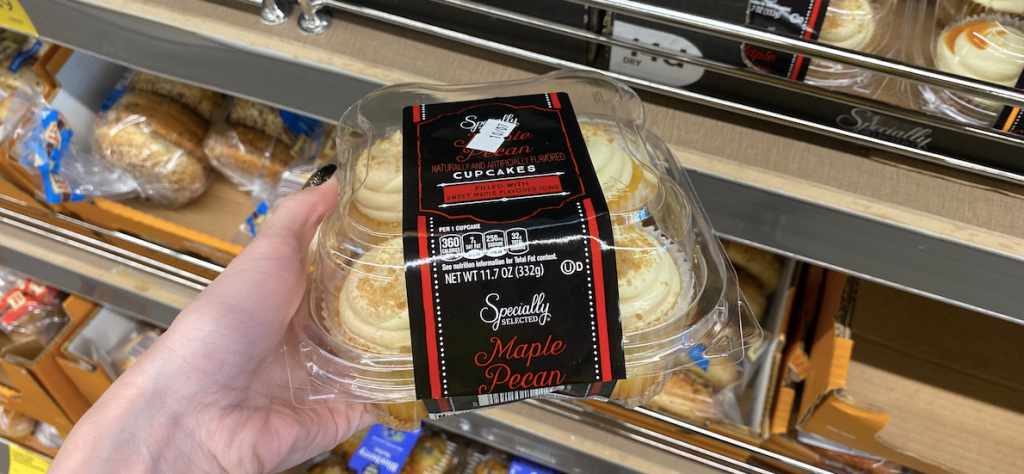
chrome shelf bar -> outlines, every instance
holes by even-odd
[[[780,35],[742,25],[738,25],[630,0],[566,0],[572,2],[633,16],[668,25],[705,33],[729,39],[756,44],[788,52],[842,63],[902,79],[959,92],[1019,107],[1024,107],[1024,92],[1008,87],[1001,86],[910,65],[897,61],[822,44],[814,41]]]
[[[322,6],[392,24],[484,49],[535,62],[556,68],[598,72],[605,74],[634,87],[765,120],[875,148],[884,150],[973,173],[1024,185],[1024,177],[1010,172],[901,144],[889,142],[881,139],[834,127],[743,104],[620,74],[603,71],[587,66],[514,47],[396,15],[336,0],[324,0]]]
[[[438,3],[448,5],[469,11],[586,41],[607,46],[614,46],[690,64],[731,76],[779,87],[875,110],[890,115],[936,127],[944,128],[1010,144],[1024,147],[1024,137],[999,132],[992,129],[967,125],[950,120],[895,106],[879,101],[825,89],[804,83],[757,72],[751,69],[723,63],[671,50],[634,41],[627,41],[594,33],[581,28],[577,28],[469,0],[430,0]]]
[[[524,402],[553,413],[626,438],[634,440],[700,463],[715,467],[725,472],[751,474],[772,474],[773,471],[748,463],[737,460],[625,421],[596,412],[583,404],[565,400],[542,400],[532,399]],[[771,459],[806,474],[831,474],[827,471],[732,439],[677,420],[671,419],[643,409],[637,409],[647,415],[652,415],[678,429],[726,444],[754,456]]]

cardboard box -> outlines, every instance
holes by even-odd
[[[1019,342],[1024,339],[1024,327],[897,290],[830,272],[827,277],[810,356],[811,369],[805,384],[797,430],[929,474],[958,472],[1019,473],[1018,458],[1024,445],[1024,402],[1019,395],[1024,392],[1024,350]]]
[[[113,366],[114,362],[110,358],[120,347],[136,335],[150,329],[149,325],[125,316],[105,307],[96,307],[88,317],[62,346],[57,361],[60,366],[90,403],[94,404],[109,387],[117,377],[117,369]]]
[[[53,426],[65,436],[91,405],[57,363],[58,350],[70,336],[91,313],[95,307],[93,303],[71,295],[62,303],[70,322],[43,348],[35,344],[9,344],[0,349],[0,367],[3,371],[0,381],[0,404]]]

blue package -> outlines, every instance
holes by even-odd
[[[557,474],[557,471],[520,458],[515,458],[512,462],[509,468],[508,474]]]
[[[37,112],[38,121],[24,136],[23,141],[24,153],[21,160],[22,165],[39,173],[43,186],[43,192],[47,203],[54,204],[68,202],[78,202],[84,200],[83,195],[73,191],[60,173],[61,169],[61,160],[69,149],[72,135],[72,131],[62,119],[56,110],[45,107]]]
[[[413,432],[406,432],[392,429],[380,424],[376,424],[371,427],[350,460],[348,467],[360,474],[397,474],[405,463],[422,432],[422,427]]]
[[[34,57],[40,50],[42,45],[42,41],[35,40],[33,45],[28,49],[20,53],[13,58],[8,68],[9,72],[16,73],[21,68],[26,61]]]
[[[321,121],[283,110],[278,111],[282,119],[284,125],[293,131],[298,135],[305,135],[309,137],[315,137],[323,128],[323,124]]]
[[[261,218],[269,213],[269,204],[265,201],[261,201],[254,212],[246,219],[246,225],[250,237],[255,238],[257,233],[256,220]]]
[[[135,71],[130,71],[125,73],[116,85],[108,94],[100,108],[99,112],[101,116],[112,108],[117,101],[123,96],[132,78],[134,77]]]
[[[690,359],[696,363],[698,367],[702,369],[703,371],[707,371],[709,367],[709,361],[704,358],[703,354],[705,351],[705,347],[703,343],[699,343],[688,350],[687,354]]]

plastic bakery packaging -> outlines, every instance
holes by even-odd
[[[251,191],[262,181],[276,184],[287,169],[312,162],[316,155],[324,127],[320,121],[244,99],[236,98],[227,101],[222,122],[212,127],[204,142],[204,149],[214,167],[242,189]]]
[[[1022,72],[1024,68],[1024,21],[1021,17],[991,10],[987,13],[977,14],[958,18],[941,28],[927,50],[931,55],[931,62],[937,70],[1001,86],[1020,88]],[[1006,132],[1020,132],[1019,110],[989,100],[934,87],[921,86],[925,111],[971,125],[986,127],[994,126]]]
[[[144,198],[152,203],[169,208],[181,207],[200,196],[207,188],[212,178],[209,163],[203,150],[203,143],[209,129],[208,114],[214,113],[222,107],[223,97],[215,92],[142,73],[131,74],[111,92],[101,114],[101,118],[94,128],[93,152],[102,161],[119,168],[135,180]],[[212,103],[216,103],[217,108],[211,113]]]
[[[0,268],[0,328],[15,344],[32,343],[44,346],[58,334],[70,320],[61,306],[62,296],[59,291],[42,283],[33,280],[6,268]]]
[[[337,128],[339,200],[320,227],[311,266],[310,315],[296,317],[286,345],[304,370],[292,375],[294,399],[301,404],[372,403],[381,423],[400,429],[414,429],[422,418],[443,416],[536,397],[582,397],[612,400],[632,408],[658,394],[671,372],[694,362],[691,352],[700,345],[701,358],[740,357],[743,347],[760,338],[761,330],[739,293],[736,274],[714,235],[686,177],[664,144],[645,130],[642,103],[631,89],[597,73],[560,72],[525,81],[453,87],[412,84],[381,88],[350,107]]]
[[[5,110],[5,119],[0,127],[0,131],[7,158],[24,169],[30,179],[37,199],[52,204],[82,201],[90,197],[101,196],[111,199],[122,199],[136,195],[138,191],[135,181],[119,168],[96,158],[87,150],[80,150],[72,144],[73,131],[64,117],[44,100],[40,93],[22,82],[2,103]]]
[[[888,41],[896,0],[751,0],[747,23],[771,31],[814,40],[832,46],[869,54],[880,54]],[[867,82],[871,76],[869,72],[844,64],[776,51],[754,45],[747,44],[743,46],[744,59],[749,66],[768,73],[833,89],[853,87]]]

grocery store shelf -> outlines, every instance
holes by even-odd
[[[68,292],[83,296],[162,327],[168,326],[180,311],[198,294],[208,281],[201,277],[185,275],[150,259],[135,255],[102,241],[5,209],[0,208],[0,264],[31,276]]]
[[[770,127],[760,121],[704,108],[675,99],[647,98],[650,127],[670,144],[685,166],[697,172],[690,175],[717,231],[736,239],[1008,319],[1024,322],[1024,309],[1013,298],[1024,283],[1024,229],[1006,223],[1006,199],[1016,205],[1021,189],[897,168],[890,163],[864,159],[864,149],[834,140]],[[42,36],[127,64],[334,120],[355,100],[381,84],[409,81],[466,82],[528,77],[548,69],[512,57],[493,63],[493,53],[375,22],[338,15],[328,35],[304,37],[292,25],[273,27],[261,24],[255,14],[198,0],[168,1],[107,0],[84,2],[26,0],[24,4]],[[886,184],[896,178],[907,191],[898,195]],[[812,172],[826,165],[831,172]]]
[[[431,423],[444,429],[567,473],[717,474],[724,472],[735,474],[770,474],[766,470],[693,446],[678,443],[671,449],[647,442],[644,438],[605,430],[593,430],[594,425],[573,416],[554,416],[546,403],[532,401],[436,420]]]

